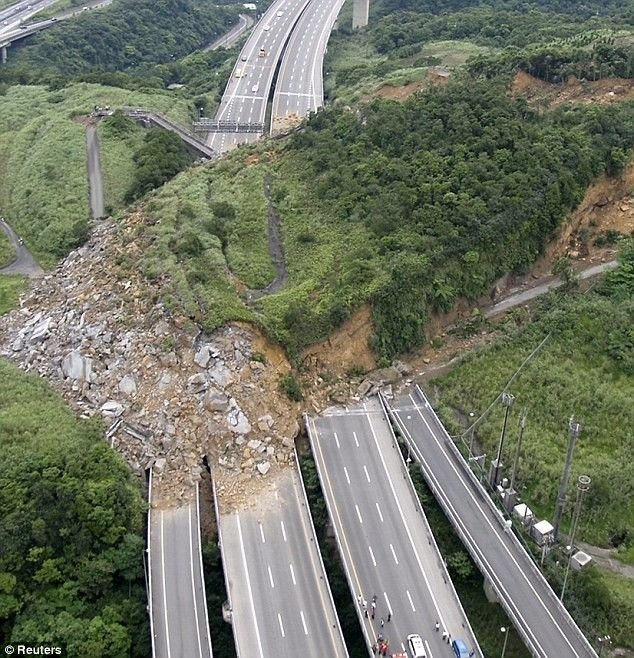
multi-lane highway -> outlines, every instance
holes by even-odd
[[[189,505],[176,508],[166,508],[154,507],[151,497],[148,530],[148,544],[150,592],[149,596],[152,639],[153,658],[212,658],[202,566],[198,503],[198,489],[195,498]]]
[[[330,33],[343,4],[344,0],[311,0],[292,32],[282,59],[273,97],[271,117],[271,130],[272,134],[289,128],[323,105],[323,60]]]
[[[22,2],[17,3],[0,11],[0,34],[12,31],[20,27],[18,26],[34,15],[57,2],[57,0],[22,0]]]
[[[413,488],[398,446],[378,400],[374,398],[352,409],[328,410],[323,417],[307,419],[307,427],[325,499],[327,503],[351,590],[355,598],[361,597],[357,610],[369,647],[376,642],[380,633],[389,641],[391,651],[405,650],[407,634],[418,633],[423,637],[429,658],[448,658],[452,653],[448,643],[443,641],[442,633],[445,629],[454,639],[460,637],[480,657],[480,651],[454,590]],[[376,594],[376,608],[372,620],[372,600]]]
[[[473,475],[421,391],[417,390],[408,395],[397,398],[393,405],[393,417],[411,447],[413,454],[421,463],[426,479],[467,548],[497,593],[501,601],[532,654],[538,658],[591,658],[596,654],[515,536],[505,528],[503,519],[478,481]]]
[[[271,5],[256,25],[242,50],[233,70],[215,118],[219,121],[234,121],[238,123],[264,123],[269,95],[275,70],[286,42],[296,21],[310,0],[279,0]],[[214,133],[209,136],[208,145],[218,152],[224,152],[238,144],[257,140],[261,133]]]
[[[231,607],[234,636],[239,658],[270,658],[274,656],[347,658],[347,653],[323,568],[301,484],[296,471],[290,467],[270,481],[268,486],[248,508],[219,514],[219,533]]]

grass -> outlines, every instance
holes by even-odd
[[[17,275],[0,275],[0,315],[4,314],[16,307],[19,297],[25,290],[27,286],[27,278]]]
[[[0,231],[0,268],[5,266],[11,263],[15,259],[16,253],[15,249],[8,238],[4,231]]]
[[[50,267],[83,239],[88,224],[89,210],[84,126],[74,117],[89,114],[95,105],[117,107],[127,105],[143,106],[162,112],[181,125],[188,125],[190,109],[187,101],[168,92],[144,93],[97,85],[81,83],[54,92],[39,86],[10,87],[0,98],[0,205],[20,235],[24,237],[42,266]],[[104,163],[108,203],[115,206],[121,203],[122,182],[130,170],[126,144],[114,145],[108,142],[104,146]],[[123,173],[118,173],[115,168],[123,163]]]
[[[587,473],[592,479],[592,486],[586,497],[577,538],[600,546],[621,545],[627,556],[634,541],[634,469],[631,458],[634,448],[631,429],[634,425],[634,381],[628,359],[628,327],[631,321],[631,304],[592,295],[554,302],[540,314],[534,323],[519,330],[511,329],[493,346],[479,350],[469,356],[446,377],[435,383],[440,389],[446,417],[456,433],[461,430],[450,409],[479,416],[496,396],[524,359],[550,330],[553,335],[541,354],[523,370],[510,389],[515,398],[503,460],[510,465],[514,454],[519,410],[528,409],[528,422],[524,434],[518,478],[525,501],[542,518],[551,518],[566,451],[569,416],[574,415],[584,426],[575,451],[571,478],[570,497],[578,475]],[[486,454],[495,454],[502,425],[502,408],[498,403],[485,422],[478,427],[477,438]],[[568,529],[572,505],[568,504],[563,529]]]
[[[493,49],[480,46],[465,40],[447,40],[443,41],[431,42],[422,46],[419,57],[433,57],[439,59],[442,66],[451,67],[458,67],[464,65],[469,58],[482,54],[488,55],[494,53]]]

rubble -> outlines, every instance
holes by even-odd
[[[203,471],[203,456],[207,456],[227,505],[235,505],[257,494],[268,474],[293,464],[294,438],[298,431],[298,408],[279,392],[279,377],[291,368],[274,347],[275,358],[265,354],[267,342],[254,328],[236,322],[205,336],[190,319],[172,313],[161,302],[161,286],[149,284],[135,271],[118,264],[124,252],[131,263],[137,263],[143,255],[141,210],[116,224],[108,221],[97,223],[86,245],[72,252],[55,270],[38,281],[11,313],[0,317],[0,353],[26,371],[44,377],[70,403],[80,417],[103,417],[108,442],[117,449],[140,477],[147,468],[153,467],[153,488],[168,505],[189,498]]]

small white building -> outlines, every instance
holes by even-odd
[[[521,503],[514,506],[513,511],[513,516],[517,519],[521,521],[525,526],[529,526],[532,522],[534,520],[534,516],[532,511],[525,503]]]
[[[571,558],[571,566],[574,571],[579,571],[588,566],[592,561],[592,557],[586,553],[582,551],[577,551]]]
[[[541,546],[548,543],[552,543],[554,528],[547,520],[542,520],[533,525],[531,529],[531,534],[536,543]]]

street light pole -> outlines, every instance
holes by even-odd
[[[559,531],[566,499],[567,488],[574,451],[576,441],[581,432],[582,427],[580,423],[574,421],[574,417],[571,417],[569,423],[569,436],[567,453],[561,480],[556,504],[555,515],[553,525],[554,528],[553,533],[554,540],[558,540]]]
[[[508,635],[509,627],[501,627],[500,630],[505,636],[501,656],[501,658],[504,658],[506,650],[508,639]]]
[[[499,442],[497,454],[496,458],[492,465],[491,478],[490,484],[493,489],[498,485],[498,477],[501,464],[500,464],[504,443],[509,413],[514,400],[514,396],[508,392],[502,393],[502,403],[505,408],[504,420]]]
[[[570,539],[570,545],[562,589],[560,599],[563,602],[564,597],[574,548],[574,543],[584,495],[589,490],[591,482],[591,477],[584,475],[580,475],[578,479],[577,488],[577,496],[572,521]]]

